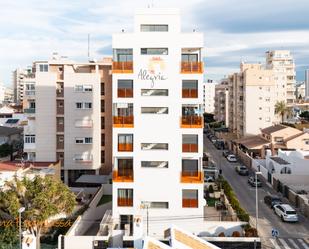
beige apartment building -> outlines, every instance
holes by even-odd
[[[224,79],[222,80],[221,80],[220,84],[216,84],[215,87],[214,107],[214,118],[215,120],[220,122],[224,122],[226,127],[230,126],[229,125],[229,112],[228,103],[229,105],[228,79]]]
[[[295,102],[296,97],[295,92],[296,94],[296,76],[295,65],[293,57],[290,52],[291,51],[285,50],[276,50],[272,51],[266,51],[266,69],[273,69],[275,74],[274,78],[276,86],[276,97],[277,101],[285,101],[289,106]]]
[[[239,137],[259,134],[261,129],[272,125],[275,120],[274,110],[275,100],[275,89],[274,72],[270,69],[264,69],[261,64],[251,64],[241,63],[239,73],[234,73],[228,77],[228,89],[229,94],[228,101],[228,106],[229,112],[228,117],[229,128]]]
[[[111,59],[106,59],[98,62],[78,63],[54,54],[52,59],[48,61],[38,61],[34,63],[33,68],[34,74],[25,86],[23,105],[24,111],[28,117],[28,124],[24,130],[24,150],[27,154],[27,160],[44,162],[53,161],[60,161],[62,166],[62,179],[70,186],[76,186],[75,181],[78,177],[84,174],[92,175],[111,172],[112,164],[112,112]]]

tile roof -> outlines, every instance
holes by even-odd
[[[262,129],[261,132],[269,135],[274,132],[287,128],[288,127],[280,124],[276,125],[275,125]]]
[[[252,149],[257,147],[261,147],[263,145],[268,145],[270,142],[266,139],[258,135],[256,136],[245,137],[240,139],[235,140],[235,142],[244,146],[249,149]]]
[[[271,157],[269,158],[281,165],[286,165],[290,164],[290,163],[280,157]]]

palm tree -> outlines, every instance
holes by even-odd
[[[287,107],[285,102],[283,101],[278,101],[275,105],[275,113],[280,115],[281,117],[281,123],[283,123],[284,119],[284,115],[288,113],[288,107]]]

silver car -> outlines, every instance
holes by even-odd
[[[279,204],[274,206],[274,212],[283,220],[281,221],[292,222],[298,222],[298,216],[296,212],[290,205],[286,204]]]

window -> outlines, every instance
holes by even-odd
[[[185,62],[197,62],[198,60],[198,54],[183,54],[181,55],[182,57],[182,61]]]
[[[189,135],[182,135],[182,152],[198,152],[198,135],[188,134]]]
[[[141,48],[141,54],[144,55],[168,55],[168,48]]]
[[[86,92],[92,92],[92,85],[84,85],[83,89],[85,93]]]
[[[25,143],[35,143],[35,135],[25,135],[25,140],[24,138]]]
[[[78,109],[82,109],[83,107],[83,103],[81,102],[76,102],[78,103],[74,103],[76,104],[76,108]]]
[[[83,85],[75,85],[75,91],[78,92],[83,92]]]
[[[58,138],[58,142],[63,143],[64,141],[64,137],[63,136],[59,136]]]
[[[92,144],[92,137],[85,137],[85,143],[88,144]]]
[[[284,141],[283,137],[275,137],[274,140],[276,143],[283,143]]]
[[[187,173],[194,172],[198,172],[198,160],[188,159],[183,159],[182,162],[182,172],[187,172]],[[191,174],[194,175],[193,173]]]
[[[105,129],[105,117],[101,117],[101,129]]]
[[[101,134],[101,146],[105,146],[105,134]]]
[[[127,152],[133,151],[133,134],[119,134],[118,137],[118,151],[129,151]]]
[[[168,143],[142,143],[141,145],[141,149],[144,150],[168,150]]]
[[[133,80],[118,80],[118,87],[117,91],[118,97],[125,97],[123,98],[133,97]]]
[[[29,108],[31,109],[35,109],[35,102],[29,102]]]
[[[144,96],[168,96],[168,89],[141,89],[141,95]]]
[[[141,107],[141,113],[144,114],[168,114],[168,107]]]
[[[118,195],[117,202],[118,206],[133,206],[133,189],[118,189]]]
[[[309,140],[305,139],[304,142],[306,145],[309,145]]]
[[[141,161],[141,167],[146,168],[168,168],[168,161]]]
[[[78,144],[83,144],[84,143],[84,139],[82,138],[75,138],[75,143]]]
[[[90,102],[85,102],[84,105],[84,109],[92,109],[92,103]]]
[[[186,190],[182,190],[182,207],[187,208],[197,208],[198,206],[198,190],[188,189],[184,189]]]
[[[266,97],[265,100],[266,102],[270,102],[270,98],[268,97]]]
[[[197,98],[198,96],[198,81],[196,80],[183,80],[182,83],[182,97],[185,98]],[[205,88],[204,91],[205,93]]]
[[[48,64],[39,64],[39,71],[42,72],[48,72]]]
[[[168,32],[168,25],[158,24],[142,24],[141,27],[141,32]]]
[[[85,162],[92,161],[92,155],[90,154],[84,153],[86,154],[75,154],[73,160],[79,162],[77,161]]]
[[[103,100],[101,100],[101,112],[105,112],[105,101]]]
[[[129,62],[133,61],[133,50],[131,49],[114,49],[113,52],[113,60],[117,62]]]
[[[143,201],[140,203],[144,206],[148,206],[148,208],[155,209],[168,209],[169,207],[169,203],[167,202],[153,202]]]

